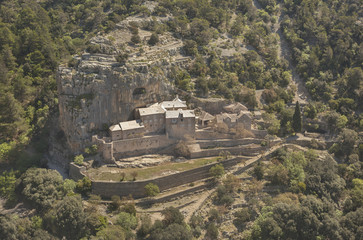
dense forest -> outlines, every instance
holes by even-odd
[[[213,201],[216,207],[210,211],[208,222],[195,215],[187,222],[177,208],[167,208],[162,213],[164,220],[153,223],[149,217],[136,215],[135,205],[132,199],[113,198],[108,205],[106,212],[117,216],[117,223],[109,226],[107,216],[94,210],[101,200],[99,196],[89,195],[91,182],[86,178],[77,182],[63,179],[57,171],[44,169],[46,162],[43,156],[48,150],[49,129],[53,118],[57,116],[57,98],[56,71],[60,64],[72,64],[72,56],[87,51],[95,51],[88,42],[92,37],[115,30],[117,23],[131,15],[139,14],[159,16],[173,16],[170,21],[153,26],[155,42],[159,33],[169,32],[184,42],[184,53],[194,60],[188,69],[175,69],[173,80],[175,87],[191,92],[199,97],[219,97],[243,103],[250,108],[265,109],[264,117],[269,134],[284,137],[294,134],[299,127],[294,124],[294,109],[286,107],[296,100],[294,80],[299,78],[307,90],[307,103],[303,109],[304,130],[327,133],[336,143],[329,148],[329,155],[320,156],[316,150],[297,151],[281,148],[274,153],[268,166],[260,164],[253,168],[254,182],[248,194],[248,207],[241,208],[235,215],[233,222],[240,232],[240,239],[362,239],[363,232],[363,146],[361,133],[363,129],[363,42],[363,6],[361,0],[257,0],[157,0],[158,4],[153,13],[139,0],[26,0],[7,0],[0,3],[0,196],[5,206],[11,208],[21,202],[34,211],[25,217],[0,213],[0,239],[60,239],[64,236],[69,239],[197,239],[203,231],[206,239],[218,239],[222,213],[221,206],[228,209],[238,191],[238,180],[229,175],[220,180]],[[279,188],[280,193],[273,197],[261,191],[262,181]],[[247,48],[226,57],[221,56],[222,50]],[[255,97],[261,94],[261,102]]]

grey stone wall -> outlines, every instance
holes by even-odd
[[[114,141],[113,144],[113,150],[114,156],[115,158],[119,158],[123,156],[131,156],[136,154],[138,155],[146,153],[149,151],[166,147],[173,143],[173,141],[168,139],[169,138],[165,135],[158,135],[154,136],[146,136],[142,138],[129,139],[125,140]]]
[[[240,145],[255,144],[260,144],[262,140],[260,139],[248,138],[244,138],[246,139],[232,139],[224,140],[226,139],[220,140],[200,140],[197,142],[200,146],[202,149],[212,147],[231,147]]]
[[[203,149],[199,151],[191,152],[190,154],[190,158],[199,158],[217,156],[223,151],[227,151],[234,155],[254,156],[258,154],[267,149],[266,147],[258,146],[259,147],[245,146],[238,146],[234,147],[224,147],[212,149]]]
[[[144,188],[148,183],[152,183],[157,184],[161,192],[167,189],[181,185],[190,183],[196,181],[210,177],[209,173],[209,169],[218,163],[214,163],[198,168],[167,176],[144,181],[126,182],[92,181],[92,194],[100,195],[105,198],[109,198],[114,195],[125,196],[131,195],[135,198],[145,197],[145,193]],[[227,169],[239,163],[246,158],[240,158],[236,158],[227,160],[220,163]]]
[[[83,166],[79,166],[73,163],[70,163],[69,166],[69,177],[74,180],[76,181],[83,178],[85,176],[83,172],[87,169]]]

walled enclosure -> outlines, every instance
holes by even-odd
[[[129,139],[107,142],[103,139],[99,139],[95,134],[92,138],[92,142],[96,144],[99,148],[103,155],[104,161],[107,163],[113,163],[115,158],[120,158],[122,157],[135,155],[135,153],[140,154],[146,154],[152,151],[164,148],[170,145],[175,143],[176,140],[170,139],[165,135],[146,136],[142,138]]]
[[[157,184],[161,192],[167,189],[190,183],[196,181],[210,177],[209,170],[211,167],[219,163],[214,163],[198,168],[163,177],[143,181],[127,182],[121,182],[99,181],[92,181],[92,194],[100,195],[105,198],[110,198],[114,195],[123,196],[128,196],[131,194],[133,198],[139,198],[146,197],[144,188],[148,183],[152,183]],[[226,160],[219,164],[223,164],[224,168],[227,169],[239,163],[243,160],[248,158],[239,157],[237,158]]]

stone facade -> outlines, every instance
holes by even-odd
[[[252,121],[252,117],[250,112],[246,111],[241,111],[239,114],[233,113],[232,114],[228,113],[223,113],[216,115],[215,123],[218,124],[222,123],[226,124],[229,128],[233,128],[240,124],[247,130],[251,130]]]
[[[135,120],[131,121],[121,122],[117,124],[110,127],[109,129],[109,133],[112,141],[120,140],[125,139],[138,138],[143,137],[145,132],[145,128],[141,121],[139,120]]]
[[[186,104],[177,97],[172,101],[170,101],[154,104],[146,108],[140,108],[136,109],[135,117],[139,119],[136,120],[123,122],[113,125],[109,129],[110,138],[101,139],[97,136],[93,136],[92,141],[98,145],[101,152],[103,152],[103,156],[106,162],[112,162],[116,159],[129,156],[150,153],[155,150],[164,148],[175,143],[175,140],[182,139],[186,136],[190,136],[194,139],[195,131],[195,115],[193,110],[185,110]],[[168,109],[175,109],[169,111]]]
[[[195,116],[193,111],[187,110],[180,110],[176,111],[167,111],[166,114],[166,132],[167,134],[170,138],[183,139],[186,137],[189,137],[194,138],[195,132]]]
[[[155,104],[147,108],[140,108],[136,110],[136,114],[135,116],[136,118],[141,120],[143,123],[145,127],[145,131],[148,133],[165,133],[165,109],[163,109],[159,104]]]

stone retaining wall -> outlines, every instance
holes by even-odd
[[[226,147],[211,149],[203,149],[199,151],[191,152],[190,155],[191,158],[199,158],[217,156],[223,151],[227,151],[231,153],[233,155],[237,155],[254,156],[258,154],[267,149],[266,147],[258,146],[259,147],[251,146],[238,146],[234,147]]]
[[[153,183],[157,185],[161,191],[171,188],[186,184],[203,179],[210,177],[209,172],[210,168],[219,163],[214,163],[198,168],[167,176],[143,181],[127,182],[120,182],[98,181],[92,181],[92,194],[100,195],[105,198],[109,198],[115,195],[123,196],[127,196],[131,194],[134,198],[138,198],[145,197],[145,192],[144,187],[149,183]],[[244,158],[241,157],[237,158],[226,160],[220,163],[227,169],[241,162]]]
[[[137,155],[147,154],[174,144],[177,141],[170,139],[165,135],[146,136],[141,138],[129,139],[106,142],[105,140],[98,138],[96,135],[92,137],[92,142],[98,146],[99,151],[101,151],[105,162],[108,163],[114,163],[114,159],[119,159],[123,157],[127,157]]]
[[[74,180],[76,181],[81,179],[85,176],[84,172],[86,171],[86,167],[77,165],[72,162],[72,163],[69,164],[69,177]]]
[[[153,136],[146,136],[141,138],[122,140],[117,141],[113,141],[113,148],[114,156],[116,159],[121,158],[127,156],[140,155],[149,153],[152,150],[154,153],[156,149],[160,149],[168,146],[174,143],[174,141],[170,139],[165,135],[157,135]]]
[[[261,140],[259,139],[247,138],[243,139],[233,139],[207,140],[198,140],[197,142],[203,150],[204,149],[210,147],[232,147],[240,145],[255,144],[260,144],[261,142]]]

